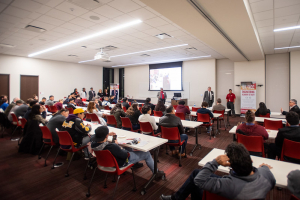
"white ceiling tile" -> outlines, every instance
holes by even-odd
[[[9,15],[3,13],[1,14],[0,15],[0,21],[6,22],[14,24],[14,23],[18,23],[21,19],[21,18]]]
[[[137,19],[126,14],[122,14],[124,15],[119,16],[113,19],[116,21],[122,23],[127,23],[135,20]]]
[[[148,7],[145,7],[147,10],[158,16],[162,15],[161,14],[153,9],[147,6]]]
[[[296,26],[297,24],[297,22],[290,22],[292,23],[287,23],[275,25],[274,28],[275,29],[285,28],[293,26]],[[288,32],[293,32],[296,30],[285,30],[287,31],[281,31],[277,33]]]
[[[82,26],[79,26],[68,22],[62,25],[61,26],[61,27],[72,30],[73,31],[80,31],[84,29]]]
[[[59,26],[65,23],[64,21],[57,19],[54,18],[46,15],[43,15],[37,19],[39,21],[51,24],[57,26]]]
[[[157,16],[148,10],[144,8],[142,8],[137,10],[136,10],[129,13],[127,14],[138,19],[145,20],[150,19],[155,17]]]
[[[66,0],[51,0],[47,3],[46,4],[46,5],[51,7],[55,7],[65,1]]]
[[[273,26],[273,19],[266,19],[268,20],[264,20],[258,21],[256,23],[256,27],[259,28],[269,26]]]
[[[75,16],[61,11],[56,9],[52,9],[45,15],[65,21],[69,21],[75,18]]]
[[[258,28],[258,32],[260,33],[269,32],[273,32],[273,26],[266,26],[268,27],[264,27]]]
[[[48,31],[44,34],[54,36],[58,38],[66,36],[64,35],[66,34],[56,32],[51,30],[52,31]]]
[[[17,17],[22,18],[28,17],[31,13],[31,12],[21,9],[18,8],[13,6],[9,6],[3,13]]]
[[[300,4],[300,1],[298,0],[274,0],[274,7],[277,8],[285,7],[293,5]]]
[[[17,32],[21,34],[30,35],[34,36],[38,36],[39,35],[43,33],[32,32],[34,31],[29,31],[25,29],[19,29]]]
[[[26,24],[31,24],[29,23],[33,21],[33,19],[25,18],[24,18],[19,22]]]
[[[65,2],[62,3],[57,6],[56,5],[56,9],[60,10],[69,14],[77,16],[83,15],[83,14],[88,12],[89,11],[85,9],[70,3],[65,1]]]
[[[118,10],[107,5],[104,5],[98,8],[93,10],[93,12],[97,13],[104,16],[108,18],[114,18],[123,14],[122,12]]]
[[[274,14],[275,18],[280,17],[291,15],[298,14],[300,14],[300,4],[295,5],[291,6],[275,9]]]
[[[177,31],[172,31],[168,33],[170,35],[174,37],[183,36],[183,35],[187,35],[184,31],[180,30],[175,30]]]
[[[135,24],[134,29],[140,30],[138,31],[143,31],[153,28],[153,27],[147,24],[144,23],[140,23],[136,25]]]
[[[89,12],[87,13],[83,14],[85,15],[79,16],[82,18],[90,21],[96,23],[100,23],[105,21],[109,19],[105,17],[94,12]],[[91,18],[90,18],[91,16],[95,16],[99,18],[99,20],[94,20]]]
[[[149,35],[154,36],[162,33],[163,32],[155,28],[150,28],[152,29],[147,29],[146,31],[142,31],[145,33]]]
[[[138,4],[143,7],[146,7],[147,5],[143,3],[139,0],[131,0],[134,2]]]
[[[42,5],[42,4],[34,2],[30,0],[14,0],[12,4],[10,5],[26,10],[31,11],[35,11],[39,9]]]
[[[144,23],[145,23],[154,27],[160,26],[168,24],[169,23],[159,17],[154,17],[156,18],[149,19],[144,21]]]
[[[110,6],[119,10],[125,13],[127,13],[138,9],[142,7],[141,6],[130,0],[115,0],[111,2],[107,5],[111,5]]]
[[[73,31],[71,31],[71,30],[60,27],[57,27],[52,30],[59,33],[67,34],[71,34],[75,32]]]
[[[10,4],[13,0],[0,0],[0,3],[6,4]]]
[[[112,20],[108,20],[102,23],[101,24],[101,25],[107,27],[105,28],[109,27],[112,27],[120,25],[118,22]]]
[[[275,25],[290,23],[297,23],[299,21],[300,15],[300,14],[295,14],[297,15],[292,15],[281,17],[275,18]]]
[[[32,0],[38,3],[45,4],[46,4],[51,0]]]
[[[145,33],[139,31],[137,32],[132,33],[134,34],[129,34],[137,38],[142,38],[149,37],[149,35]]]
[[[268,19],[272,19],[273,17],[273,10],[269,10],[269,11],[262,12],[253,14],[255,21],[265,20]]]
[[[158,29],[164,32],[167,32],[168,33],[179,29],[171,24],[167,24],[169,25],[165,25],[156,27]]]
[[[92,22],[79,17],[76,18],[70,21],[71,23],[84,27],[88,28],[86,27],[90,27],[96,24]]]
[[[43,5],[43,6],[40,7],[36,12],[43,14],[45,14],[52,9],[51,7]]]
[[[0,3],[0,11],[1,13],[3,9],[4,10],[7,6],[6,4]]]
[[[27,17],[31,19],[36,19],[40,17],[42,14],[35,12],[33,12]]]
[[[252,13],[256,13],[265,11],[272,10],[273,8],[273,0],[263,0],[265,1],[260,1],[253,3],[250,4],[252,12]]]

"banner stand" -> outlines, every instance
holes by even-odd
[[[256,111],[256,82],[241,82],[241,116],[244,114],[249,110]]]

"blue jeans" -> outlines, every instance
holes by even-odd
[[[185,141],[182,145],[181,152],[180,152],[181,154],[185,152],[185,148],[187,143],[188,137],[186,134],[182,134],[180,135],[181,141],[185,140]],[[176,140],[169,140],[168,143],[177,143],[180,141]],[[176,149],[175,148],[174,146],[170,146],[170,150],[172,151]]]
[[[203,190],[196,186],[194,182],[194,180],[197,175],[201,170],[199,169],[195,169],[188,178],[178,191],[173,195],[172,194],[173,199],[180,200],[185,200],[191,193],[191,199],[194,200],[202,200]],[[221,177],[214,174],[211,174],[210,178],[211,177],[216,177],[221,178]]]
[[[150,169],[152,172],[153,174],[154,170],[154,161],[152,157],[151,156],[150,152],[134,151],[130,148],[124,148],[129,151],[130,155],[129,159],[129,163],[135,163],[139,162],[143,160],[145,160],[145,161],[147,165]]]
[[[137,130],[140,129],[140,124],[132,124],[132,126],[133,130]]]
[[[87,136],[82,139],[82,143],[81,146],[83,146],[87,145],[90,141],[90,137],[88,136]],[[87,147],[83,149],[85,156],[85,157],[89,157],[89,152]]]

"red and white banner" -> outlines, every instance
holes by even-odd
[[[256,110],[256,82],[241,82],[241,114],[243,114],[247,112],[247,110],[257,111]]]

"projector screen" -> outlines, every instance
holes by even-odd
[[[182,62],[177,62],[175,63],[167,63],[159,64],[149,65],[149,90],[151,91],[160,90],[160,88],[162,88],[167,91],[181,91],[182,89]]]

